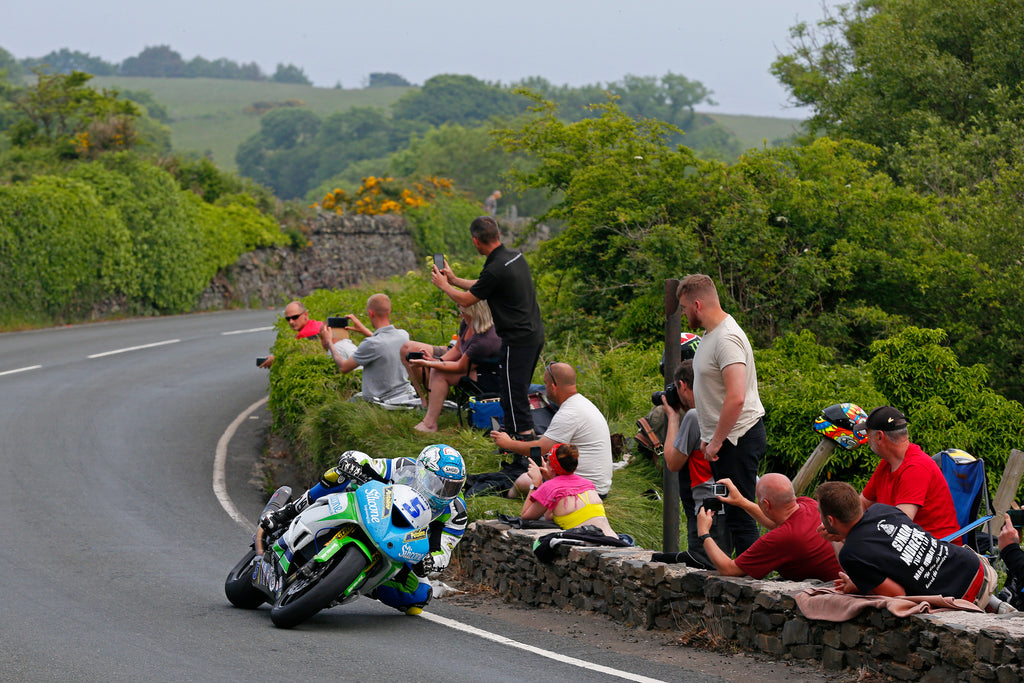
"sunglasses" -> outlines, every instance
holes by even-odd
[[[550,361],[545,367],[545,372],[550,378],[551,384],[554,386],[558,386],[556,381],[552,370],[552,366],[556,361]]]
[[[284,316],[285,319],[290,322],[295,320],[301,317],[302,313],[290,316]]]

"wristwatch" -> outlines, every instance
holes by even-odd
[[[699,536],[698,537],[698,541],[702,544],[707,539],[711,538],[711,534],[704,534]]]

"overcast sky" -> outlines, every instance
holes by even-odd
[[[555,0],[496,3],[485,0],[437,0],[430,2],[315,0],[178,0],[166,3],[119,0],[50,0],[43,3],[11,2],[0,20],[0,46],[18,58],[39,57],[64,46],[117,63],[149,46],[169,45],[187,60],[198,55],[210,60],[223,57],[241,63],[255,61],[270,75],[279,63],[295,63],[318,86],[360,87],[370,72],[394,72],[417,84],[440,73],[469,74],[485,80],[507,83],[531,76],[542,76],[553,83],[576,85],[613,82],[628,74],[660,77],[669,71],[701,82],[713,91],[719,106],[701,110],[801,118],[805,113],[787,106],[786,93],[767,70],[777,54],[788,50],[788,28],[799,21],[815,22],[824,15],[823,2],[833,7],[837,0]]]

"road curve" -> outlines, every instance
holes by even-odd
[[[547,631],[504,626],[500,639],[481,637],[473,629],[491,632],[499,628],[485,617],[435,601],[431,607],[438,620],[410,618],[366,599],[323,613],[297,629],[283,631],[272,628],[266,608],[250,612],[232,608],[223,596],[223,577],[246,548],[248,538],[242,524],[226,512],[213,488],[215,450],[229,425],[267,394],[266,374],[254,366],[273,341],[274,311],[238,311],[87,325],[0,335],[0,587],[0,681],[238,681],[326,678],[341,680],[498,681],[543,677],[558,680],[722,680],[576,643],[564,643],[563,661],[543,654],[554,645]],[[252,521],[262,502],[251,482],[252,445],[228,456],[224,491],[243,516]],[[583,669],[565,656],[601,665],[600,671]],[[453,629],[454,622],[472,624],[469,629]]]

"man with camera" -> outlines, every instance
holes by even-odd
[[[763,421],[764,409],[759,397],[756,371],[752,349],[746,335],[733,318],[722,309],[714,282],[708,275],[690,274],[680,281],[677,291],[681,310],[691,329],[704,328],[704,333],[694,357],[694,402],[698,417],[705,458],[709,461],[716,480],[729,478],[745,498],[752,498],[760,462],[767,448],[767,436]],[[757,527],[750,515],[734,505],[725,509],[725,519],[735,553],[742,553],[758,539]]]
[[[410,340],[408,333],[393,326],[390,321],[391,303],[387,294],[379,293],[368,297],[366,312],[375,331],[371,331],[353,314],[341,319],[329,319],[330,322],[345,323],[339,327],[325,325],[321,336],[339,370],[346,374],[362,366],[362,391],[354,397],[389,407],[400,408],[413,401],[418,405],[419,399],[409,380],[401,360],[401,347]],[[350,329],[366,337],[354,350],[346,349],[342,340],[349,340]]]
[[[809,497],[796,497],[791,481],[784,474],[770,473],[760,478],[756,486],[757,503],[744,498],[729,479],[720,480],[717,485],[726,487],[727,495],[715,500],[743,510],[770,530],[734,559],[730,558],[709,534],[715,513],[707,500],[697,519],[698,537],[704,551],[720,574],[727,576],[749,576],[758,580],[776,570],[784,580],[799,581],[811,579],[830,581],[838,580],[841,569],[833,545],[819,535],[820,518],[817,502]]]

